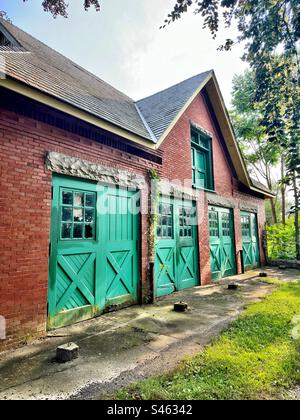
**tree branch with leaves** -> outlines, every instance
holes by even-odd
[[[270,143],[275,147],[283,147],[286,155],[286,172],[285,181],[292,189],[294,193],[294,204],[296,239],[296,255],[300,261],[300,240],[299,223],[300,201],[300,153],[299,149],[300,139],[300,44],[300,0],[177,0],[173,9],[169,14],[162,27],[166,26],[179,19],[189,10],[193,9],[194,13],[201,15],[203,22],[203,27],[209,29],[214,39],[222,23],[229,28],[236,22],[239,34],[236,39],[225,39],[219,50],[230,50],[235,43],[243,42],[245,46],[243,59],[249,63],[254,74],[255,80],[255,102],[263,109],[261,124]]]

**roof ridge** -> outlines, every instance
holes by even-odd
[[[139,104],[138,103],[151,98],[161,93],[163,93],[184,83],[191,80],[204,75],[205,74],[209,75],[208,74],[213,72],[213,70],[210,70],[203,72],[191,77],[187,78],[184,80],[168,87],[169,88],[166,88],[150,95],[140,99],[135,102],[135,104]]]

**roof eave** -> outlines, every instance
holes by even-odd
[[[276,196],[275,194],[270,191],[270,192],[265,191],[267,190],[260,189],[256,187],[251,186],[250,189],[250,190],[260,194],[264,195],[265,198],[270,199],[275,198]]]
[[[86,111],[76,107],[61,99],[44,92],[36,88],[31,87],[14,78],[9,75],[5,75],[6,78],[0,79],[0,86],[50,107],[82,120],[95,126],[111,132],[132,142],[151,149],[155,149],[155,143],[150,139],[134,133]]]

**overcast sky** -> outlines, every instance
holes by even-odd
[[[41,6],[42,0],[29,0],[25,3],[21,0],[0,0],[0,8],[7,12],[13,23],[100,77],[134,99],[142,98],[209,69],[215,69],[227,107],[230,103],[232,79],[235,73],[241,74],[246,66],[240,58],[242,54],[241,46],[236,47],[233,52],[218,52],[217,47],[228,34],[221,30],[219,40],[213,41],[208,31],[202,29],[201,17],[190,13],[163,31],[159,27],[174,4],[175,0],[101,0],[102,10],[98,13],[93,10],[85,12],[82,6],[84,0],[70,0],[69,19],[60,18],[54,19],[43,11]]]

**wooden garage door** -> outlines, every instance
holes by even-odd
[[[197,237],[196,206],[194,202],[178,200],[171,198],[162,198],[159,207],[159,213],[157,233],[157,239],[155,263],[155,295],[158,297],[170,294],[175,291],[193,287],[199,285],[198,262],[198,242]]]
[[[258,234],[257,215],[253,213],[245,212],[241,212],[241,224],[243,243],[243,247],[244,265],[247,270],[258,267],[260,263],[259,244],[258,238]]]
[[[137,298],[138,278],[138,219],[139,193],[112,187],[105,187],[92,182],[80,181],[64,177],[54,176],[53,181],[53,193],[51,231],[49,283],[49,311],[48,324],[49,328],[55,328],[73,323],[99,315],[109,306],[136,302]]]
[[[234,237],[234,228],[233,213],[231,209],[216,207],[209,207],[209,222],[210,244],[210,255],[212,278],[215,281],[236,274],[235,242]]]

